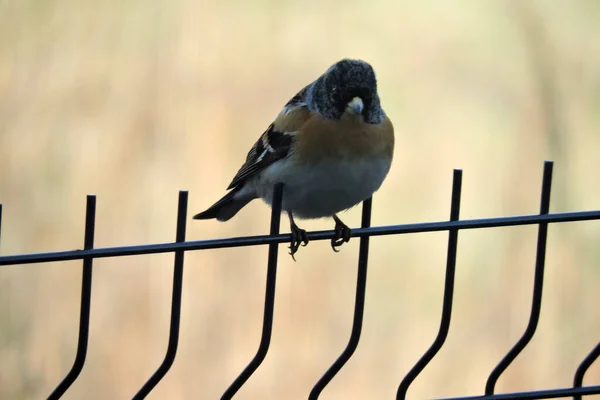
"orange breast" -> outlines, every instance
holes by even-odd
[[[345,114],[341,120],[328,120],[315,114],[305,123],[295,137],[296,159],[300,162],[310,164],[323,160],[335,160],[350,161],[367,157],[393,157],[394,145],[394,132],[392,123],[387,116],[380,124],[376,125],[366,123],[357,117]]]

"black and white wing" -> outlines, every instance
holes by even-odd
[[[292,98],[285,106],[274,121],[261,136],[248,153],[245,162],[233,179],[227,189],[232,189],[242,184],[269,166],[278,161],[287,157],[292,153],[293,149],[294,136],[301,126],[307,121],[311,114],[306,105],[305,98],[307,90],[309,86],[307,86]]]

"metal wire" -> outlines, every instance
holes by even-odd
[[[466,220],[459,220],[462,172],[455,169],[452,190],[451,213],[449,221],[370,227],[372,203],[370,199],[364,202],[361,227],[352,231],[352,236],[360,238],[357,280],[353,325],[348,344],[341,354],[315,385],[309,395],[309,400],[315,400],[352,356],[358,345],[363,324],[369,245],[369,237],[427,232],[449,231],[449,236],[442,315],[438,334],[431,346],[400,383],[397,393],[397,399],[404,399],[410,385],[442,347],[449,332],[452,309],[458,233],[460,229],[478,229],[535,224],[539,225],[531,316],[524,334],[493,371],[486,382],[485,395],[449,398],[444,400],[479,400],[490,399],[504,400],[553,398],[572,396],[577,400],[585,395],[600,394],[600,385],[583,387],[583,379],[590,367],[600,356],[600,343],[584,358],[574,374],[573,387],[512,393],[493,394],[496,383],[502,374],[533,337],[540,316],[548,223],[600,220],[600,210],[549,214],[552,171],[552,161],[544,163],[540,214]],[[84,250],[0,256],[0,265],[11,265],[76,260],[83,260],[82,288],[78,345],[74,363],[70,371],[50,395],[49,399],[59,399],[78,377],[85,363],[88,341],[91,302],[92,264],[94,258],[115,257],[175,252],[173,287],[171,304],[170,334],[165,358],[156,371],[133,398],[142,399],[148,395],[170,369],[175,359],[179,336],[184,257],[185,251],[203,250],[260,245],[269,245],[267,267],[265,302],[261,340],[256,354],[246,367],[223,394],[222,399],[231,399],[247,381],[265,359],[270,345],[274,311],[278,245],[290,241],[290,234],[279,234],[283,186],[279,184],[275,187],[269,235],[185,242],[188,192],[181,191],[179,195],[176,236],[176,242],[134,246],[93,249],[96,197],[91,195],[87,198]],[[334,237],[334,231],[309,232],[310,241],[328,240]],[[2,225],[2,204],[0,204],[0,234]]]
[[[84,257],[83,262],[82,286],[78,343],[76,355],[74,363],[70,371],[49,396],[48,400],[59,399],[69,388],[79,375],[83,368],[86,358],[89,333],[89,327],[91,303],[92,275],[92,271],[93,257]],[[92,249],[94,241],[96,205],[96,197],[93,195],[87,195],[86,216],[84,240],[84,249]]]
[[[600,355],[600,341],[590,352],[579,365],[575,373],[573,383],[574,388],[578,388],[582,387],[584,377],[590,366],[597,360]],[[579,395],[575,396],[575,400],[580,400],[582,396]]]
[[[562,388],[546,390],[541,390],[522,392],[506,393],[489,395],[459,397],[436,399],[439,400],[524,400],[541,399],[558,398],[587,395],[595,395],[600,394],[600,385],[590,386],[583,388]]]
[[[316,400],[326,386],[341,369],[352,356],[358,345],[361,333],[363,320],[365,299],[369,245],[369,236],[363,236],[360,241],[358,263],[357,284],[355,300],[355,305],[352,329],[348,345],[333,364],[317,382],[309,394],[309,400]],[[368,198],[363,204],[361,223],[361,228],[366,228],[370,227],[372,206],[372,198]]]
[[[529,342],[535,333],[539,319],[541,307],[545,261],[547,234],[547,223],[540,223],[538,233],[534,283],[532,306],[529,322],[525,331],[521,338],[500,362],[491,373],[487,381],[485,388],[485,394],[490,395],[494,393],[495,386],[500,376],[525,347]],[[545,215],[549,213],[553,163],[547,160],[544,164],[540,210],[540,215]]]
[[[169,243],[101,248],[97,248],[89,250],[79,250],[0,256],[0,266],[64,261],[82,259],[88,256],[95,258],[102,258],[164,253],[180,250],[186,251],[203,250],[264,245],[275,243],[290,243],[290,234],[280,234],[278,235],[262,235],[221,239],[190,241],[182,243]],[[542,223],[559,223],[600,220],[600,210],[589,211],[556,213],[545,215],[524,215],[507,217],[405,224],[352,229],[352,237],[394,235],[446,231],[453,229],[461,230],[515,226],[532,225]],[[334,238],[334,232],[330,230],[309,232],[310,241],[327,240]]]
[[[164,360],[155,372],[136,394],[132,399],[139,400],[145,398],[166,374],[173,364],[177,350],[179,338],[182,290],[184,259],[184,251],[179,250],[175,252],[173,285],[171,307],[171,313],[169,339],[166,354]],[[176,231],[176,242],[181,243],[185,241],[188,200],[188,191],[180,191],[179,194]]]
[[[457,251],[458,229],[449,230],[446,271],[441,322],[438,333],[434,341],[430,347],[405,377],[401,382],[398,388],[396,397],[398,400],[405,399],[409,386],[435,356],[444,343],[449,331],[452,309],[455,271]],[[456,222],[459,218],[462,181],[462,170],[454,170],[451,207],[450,220]]]
[[[228,388],[220,399],[231,399],[256,370],[265,358],[269,348],[271,338],[274,308],[275,291],[277,267],[278,247],[278,243],[272,243],[269,245],[265,302],[262,333],[261,339],[257,353],[247,366]],[[270,234],[275,235],[279,234],[280,221],[283,189],[283,185],[280,183],[275,186],[273,197]]]

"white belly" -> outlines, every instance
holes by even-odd
[[[312,165],[300,165],[295,163],[292,157],[279,161],[265,169],[255,181],[251,183],[259,197],[271,204],[274,184],[280,182],[284,184],[283,204],[282,209],[291,211],[293,215],[302,218],[316,218],[327,217],[352,207],[371,196],[380,187],[390,168],[391,158],[373,158],[360,161],[348,161],[323,162]]]

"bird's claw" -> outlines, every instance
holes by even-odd
[[[291,226],[291,242],[289,248],[290,249],[289,253],[292,257],[296,262],[294,254],[299,250],[300,245],[305,246],[307,245],[309,241],[308,236],[306,230],[300,229],[297,225],[293,224]]]
[[[336,219],[335,231],[335,235],[331,241],[331,246],[334,252],[339,252],[338,247],[350,240],[352,232],[350,228],[344,224],[340,219]]]

